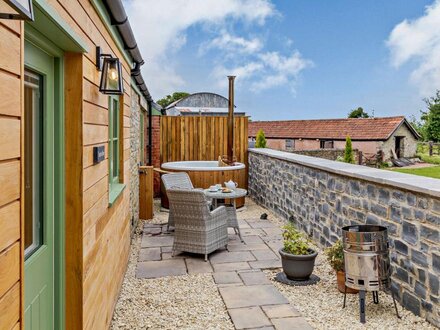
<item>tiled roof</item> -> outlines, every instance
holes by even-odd
[[[267,138],[316,139],[333,139],[340,140],[345,139],[348,135],[353,140],[386,140],[399,126],[403,122],[409,125],[403,116],[395,117],[369,118],[322,119],[318,120],[298,120],[276,121],[257,121],[249,122],[249,137],[255,137],[259,129],[263,129],[264,133]],[[412,128],[409,129],[416,135]]]

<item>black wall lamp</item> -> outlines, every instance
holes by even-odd
[[[100,92],[104,94],[115,95],[122,95],[123,93],[122,69],[120,61],[118,58],[113,57],[109,54],[103,54],[100,46],[96,47],[96,66],[99,71],[102,71],[99,88]]]
[[[25,20],[34,21],[34,14],[33,9],[32,0],[5,0],[5,2],[15,11],[11,13],[0,13],[0,18],[3,19],[12,19]]]

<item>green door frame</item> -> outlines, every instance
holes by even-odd
[[[54,129],[52,133],[47,137],[50,141],[49,145],[54,147],[50,152],[54,156],[50,159],[46,159],[45,171],[53,171],[53,197],[54,195],[53,205],[46,205],[53,210],[54,228],[53,226],[54,270],[54,329],[64,329],[65,307],[65,261],[64,257],[65,245],[65,190],[64,183],[65,179],[64,130],[64,69],[63,52],[50,41],[32,27],[26,24],[25,29],[25,40],[54,57],[54,112],[52,117],[50,115],[44,126],[49,125],[53,125]],[[27,63],[26,66],[32,69],[38,69]]]

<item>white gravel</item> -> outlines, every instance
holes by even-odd
[[[275,275],[280,271],[266,271],[266,273],[280,292],[289,300],[292,305],[299,310],[312,327],[316,329],[345,329],[360,329],[364,330],[371,329],[378,329],[382,330],[389,329],[403,329],[407,330],[418,329],[428,330],[429,329],[436,329],[432,325],[405,309],[397,302],[399,313],[403,319],[399,320],[396,316],[391,296],[379,291],[379,304],[375,305],[372,300],[372,294],[367,292],[366,321],[365,326],[359,322],[359,303],[357,294],[347,294],[347,299],[346,308],[342,310],[343,298],[343,294],[338,291],[335,274],[325,257],[323,252],[319,251],[314,270],[314,274],[319,276],[322,280],[315,285],[300,287],[289,286],[278,282],[274,280]]]
[[[210,274],[190,275],[152,279],[136,279],[135,274],[136,265],[140,244],[140,235],[143,224],[140,222],[135,241],[132,246],[130,260],[112,320],[111,329],[230,329],[234,328],[213,279]],[[157,224],[164,222],[163,214],[154,220]]]

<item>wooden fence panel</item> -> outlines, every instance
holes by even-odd
[[[217,160],[219,156],[226,155],[227,151],[227,117],[213,116],[163,116],[161,120],[161,163],[174,161],[195,160]],[[238,161],[247,165],[248,133],[248,117],[235,117],[234,136],[234,153]]]

